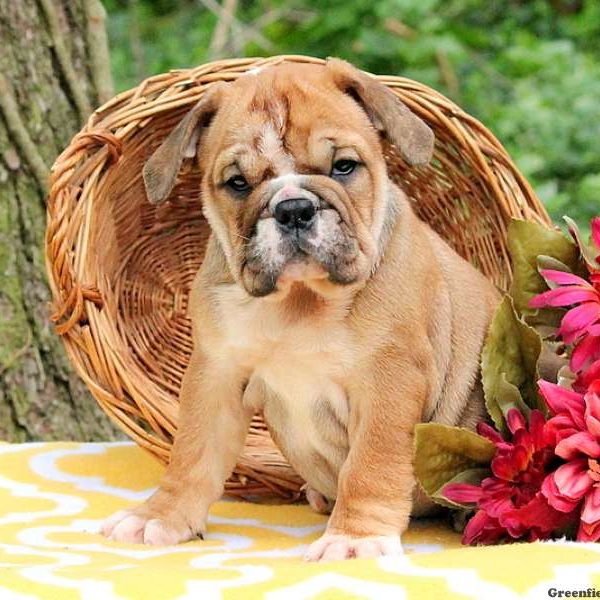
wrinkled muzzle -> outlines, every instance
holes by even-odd
[[[274,292],[282,279],[300,281],[322,278],[341,285],[353,283],[359,275],[357,260],[360,253],[359,244],[338,197],[330,191],[320,191],[312,184],[309,176],[289,176],[279,178],[270,183],[264,209],[260,214],[245,245],[242,277],[245,288],[252,296],[264,296]]]

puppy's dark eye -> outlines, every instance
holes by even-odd
[[[357,168],[358,162],[353,160],[347,159],[340,159],[335,162],[332,169],[331,176],[345,176],[350,174]]]
[[[231,189],[236,192],[240,193],[244,193],[250,190],[250,185],[246,179],[241,175],[235,175],[226,181],[226,185]]]

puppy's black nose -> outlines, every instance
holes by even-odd
[[[314,220],[316,213],[316,208],[310,200],[303,198],[285,200],[278,203],[275,208],[274,216],[281,229],[289,232],[295,229],[303,230],[310,228]]]

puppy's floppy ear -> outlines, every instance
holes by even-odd
[[[434,142],[434,135],[431,129],[402,103],[393,92],[373,78],[343,60],[333,58],[329,58],[326,63],[326,68],[338,88],[350,95],[358,102],[368,115],[375,128],[379,130],[400,152],[405,160],[412,165],[420,165],[427,164],[432,157]]]
[[[193,157],[196,153],[202,128],[208,126],[215,114],[222,100],[226,84],[219,82],[206,91],[202,97],[151,156],[144,166],[143,171],[143,177],[148,199],[152,204],[159,204],[165,201],[174,187],[178,172],[181,167],[183,159]]]

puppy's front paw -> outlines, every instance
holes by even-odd
[[[312,561],[344,560],[351,558],[374,558],[392,555],[399,555],[403,553],[400,537],[395,535],[386,536],[353,537],[345,535],[325,533],[321,538],[311,544],[305,556],[305,560]]]
[[[119,511],[108,518],[103,523],[99,532],[110,540],[125,543],[132,543],[160,546],[173,545],[191,540],[197,537],[198,533],[194,532],[183,518],[174,513],[161,515],[155,514],[144,505],[135,509]]]

